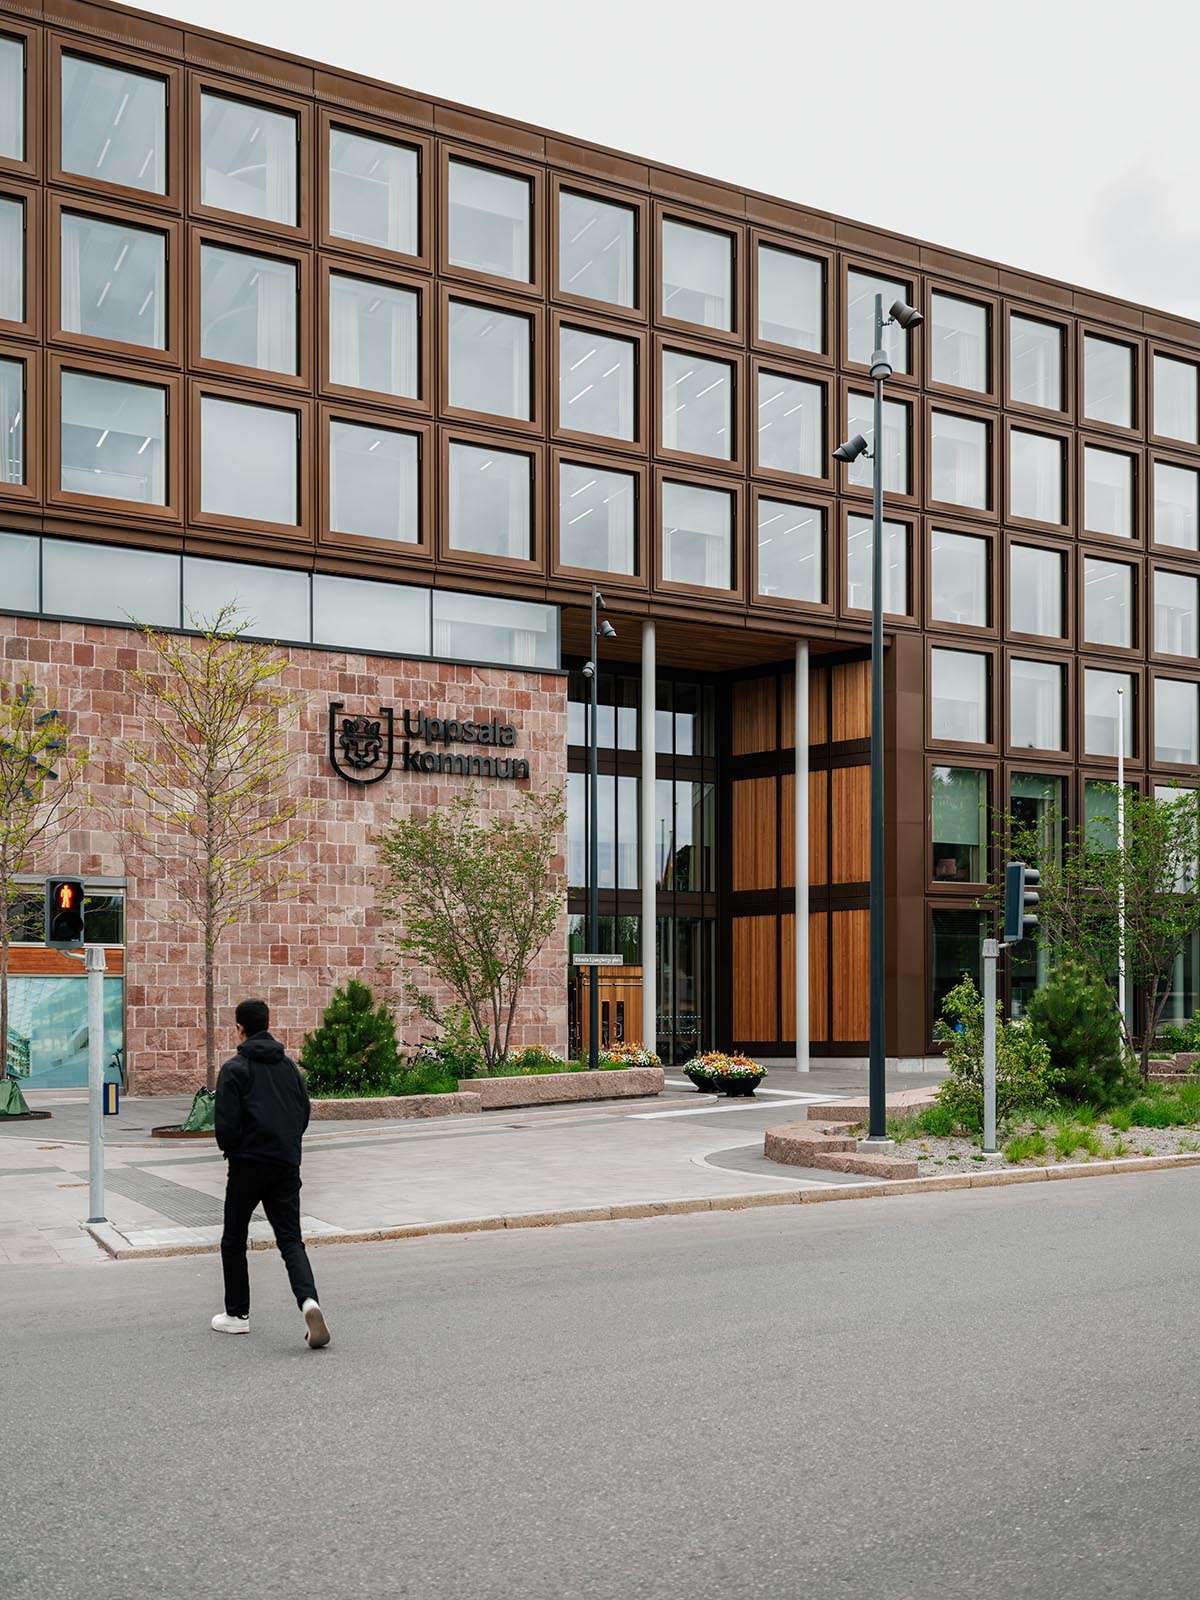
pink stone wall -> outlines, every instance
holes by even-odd
[[[300,898],[275,904],[228,931],[217,958],[217,1001],[224,1050],[234,1047],[232,1007],[248,994],[271,1004],[274,1030],[294,1054],[336,985],[355,975],[394,999],[401,1040],[413,1044],[428,1031],[400,1000],[396,978],[384,963],[373,885],[375,831],[394,817],[444,805],[471,783],[463,777],[400,772],[366,788],[353,787],[330,769],[326,753],[328,702],[343,699],[348,714],[409,705],[440,717],[480,721],[494,715],[517,726],[516,755],[530,760],[531,782],[474,779],[482,807],[512,808],[520,788],[562,787],[566,780],[566,679],[561,674],[394,659],[283,646],[288,662],[282,682],[301,697],[301,718],[288,738],[294,750],[294,784],[313,806],[311,837],[296,850],[306,878]],[[144,1093],[190,1090],[203,1078],[201,944],[187,912],[168,879],[106,820],[130,802],[120,756],[121,741],[145,739],[128,670],[153,663],[139,636],[126,628],[5,618],[0,678],[11,684],[28,673],[90,743],[92,801],[83,827],[64,838],[45,863],[46,871],[126,879],[126,1052],[131,1089]],[[565,898],[558,928],[542,952],[516,1022],[516,1043],[539,1042],[566,1051]]]

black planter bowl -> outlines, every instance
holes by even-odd
[[[699,1093],[714,1093],[716,1086],[712,1075],[689,1068],[684,1068],[685,1074],[692,1083]]]
[[[748,1097],[754,1094],[761,1081],[761,1075],[750,1077],[736,1077],[725,1079],[718,1077],[711,1080],[713,1087],[717,1092],[730,1097]]]

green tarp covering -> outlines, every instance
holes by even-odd
[[[30,1109],[16,1080],[7,1076],[0,1079],[0,1117],[23,1116],[29,1115]]]
[[[213,1131],[214,1125],[215,1095],[206,1089],[201,1089],[196,1092],[189,1112],[181,1126],[183,1131],[188,1132]]]

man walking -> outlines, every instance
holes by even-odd
[[[256,1205],[261,1201],[286,1267],[292,1290],[306,1322],[306,1341],[314,1350],[330,1343],[330,1333],[321,1309],[301,1231],[299,1199],[302,1136],[311,1116],[309,1099],[301,1072],[269,1032],[269,1007],[262,1000],[243,1000],[234,1013],[241,1041],[235,1054],[219,1071],[215,1103],[215,1136],[228,1164],[221,1251],[226,1310],[212,1319],[213,1330],[232,1334],[249,1333],[250,1287],[246,1253],[249,1222]]]

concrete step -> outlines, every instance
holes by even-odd
[[[917,1178],[918,1162],[893,1155],[859,1151],[857,1139],[844,1135],[823,1133],[804,1123],[795,1123],[766,1130],[764,1137],[764,1155],[769,1160],[788,1165],[860,1174],[889,1179]]]

